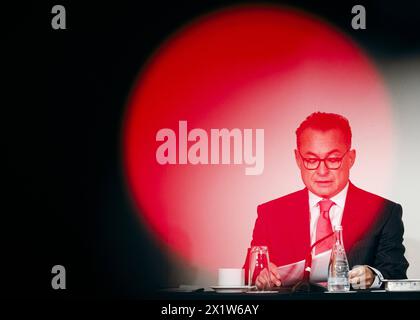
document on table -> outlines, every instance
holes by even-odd
[[[310,281],[315,283],[319,282],[323,282],[327,281],[328,275],[328,268],[331,252],[330,250],[324,252],[313,257],[312,262],[312,266],[311,270]],[[304,271],[305,261],[301,259],[301,261],[294,263],[286,265],[280,266],[277,268],[281,278],[282,285],[286,286],[290,286],[295,284],[302,279]]]

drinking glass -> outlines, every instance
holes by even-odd
[[[248,286],[256,286],[256,280],[258,276],[263,269],[268,269],[269,265],[269,255],[267,246],[252,246],[250,252],[249,263]],[[263,290],[271,288],[271,281],[269,280],[268,288],[263,288]]]

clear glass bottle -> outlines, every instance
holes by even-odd
[[[329,264],[328,281],[328,291],[333,292],[344,292],[350,290],[350,285],[348,276],[349,270],[349,266],[343,242],[342,234],[343,230],[342,226],[336,226],[334,229],[334,233],[335,241],[332,249],[331,256]]]

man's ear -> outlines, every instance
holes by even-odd
[[[295,156],[295,160],[297,165],[299,168],[300,169],[301,169],[302,163],[302,161],[300,157],[299,153],[297,149],[295,149],[294,152]]]
[[[349,167],[351,168],[354,164],[356,159],[356,151],[357,150],[353,149],[349,151],[349,155],[350,165]]]

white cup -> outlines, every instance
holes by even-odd
[[[218,286],[232,287],[237,286],[244,286],[245,281],[244,280],[244,269],[238,268],[219,268],[218,271]]]

